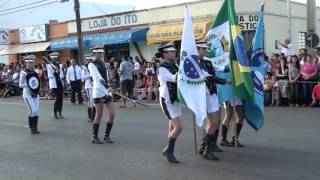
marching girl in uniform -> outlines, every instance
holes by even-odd
[[[63,98],[64,89],[63,85],[62,80],[64,77],[63,69],[62,64],[59,63],[59,53],[57,52],[52,52],[52,53],[48,55],[50,56],[52,63],[47,65],[47,70],[49,81],[49,86],[51,90],[55,96],[54,110],[53,117],[55,119],[61,119],[65,118],[62,116]],[[59,117],[58,115],[59,112]]]
[[[87,95],[88,103],[88,121],[91,122],[94,120],[95,110],[94,106],[93,105],[93,89],[92,78],[88,69],[88,64],[91,63],[92,63],[93,58],[91,57],[86,57],[86,61],[84,66],[82,68],[81,78],[85,85],[85,90]]]
[[[100,122],[103,112],[103,106],[105,105],[108,111],[108,117],[107,124],[104,137],[104,141],[107,143],[115,143],[110,138],[110,133],[112,128],[115,115],[115,107],[113,101],[111,90],[108,83],[107,73],[107,69],[103,60],[103,52],[104,54],[103,46],[96,46],[91,48],[94,58],[93,62],[88,64],[88,69],[93,80],[93,99],[95,106],[96,112],[93,123],[93,130],[92,143],[97,144],[102,144],[103,142],[98,138],[99,126]]]
[[[166,156],[167,160],[172,163],[179,163],[179,162],[174,155],[174,149],[176,140],[182,131],[182,124],[180,119],[181,113],[181,108],[177,98],[177,76],[178,68],[174,61],[176,57],[176,50],[174,47],[172,42],[165,44],[158,47],[158,50],[162,57],[163,61],[160,65],[159,70],[158,79],[160,83],[159,91],[160,95],[160,104],[162,109],[166,116],[169,121],[169,131],[168,138],[169,138],[167,146],[163,150],[163,155]]]
[[[26,56],[23,60],[25,64],[25,70],[20,73],[19,87],[24,89],[23,90],[23,98],[30,111],[28,118],[30,130],[31,130],[31,134],[36,134],[40,133],[38,130],[39,109],[39,97],[40,83],[38,74],[35,72],[34,67],[34,62],[37,58],[33,55],[28,55],[30,56]]]
[[[197,41],[196,44],[198,50],[201,67],[207,74],[206,81],[206,96],[207,118],[207,123],[205,129],[205,135],[202,141],[201,146],[199,150],[199,154],[202,154],[206,159],[211,160],[218,160],[220,159],[213,154],[214,147],[215,148],[219,132],[219,105],[217,91],[216,84],[221,84],[223,85],[227,83],[231,83],[232,81],[216,77],[215,72],[215,68],[210,60],[205,60],[204,58],[207,54],[207,49],[208,47],[207,42],[202,40],[203,41]]]

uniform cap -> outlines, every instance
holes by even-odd
[[[33,55],[27,55],[29,56],[25,56],[23,59],[24,62],[27,63],[33,63],[36,59],[37,58]]]

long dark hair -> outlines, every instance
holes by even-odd
[[[294,67],[297,67],[295,68],[300,69],[300,63],[297,55],[293,55],[291,58],[291,62],[293,63],[292,59],[295,58],[298,60],[294,63]]]

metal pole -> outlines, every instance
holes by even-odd
[[[291,29],[292,31],[291,18],[291,0],[287,0],[287,6],[288,20],[288,37],[292,42],[292,32]]]
[[[76,18],[77,35],[78,45],[78,62],[81,66],[83,63],[84,56],[83,49],[83,40],[81,26],[80,9],[80,5],[79,0],[74,0],[74,7]]]
[[[197,155],[198,154],[197,147],[197,140],[196,131],[196,127],[195,120],[196,122],[195,118],[195,114],[193,112],[193,127],[194,141],[194,146],[195,154]]]

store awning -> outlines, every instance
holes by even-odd
[[[148,28],[136,30],[121,31],[104,33],[92,35],[85,35],[83,38],[84,44],[86,47],[90,47],[96,45],[103,45],[122,44],[141,41],[146,41],[146,34],[148,30]],[[54,41],[51,45],[51,49],[70,49],[77,48],[78,46],[76,37],[69,37],[71,38],[67,38],[59,40]]]
[[[23,53],[39,52],[44,51],[50,46],[50,42],[39,42],[41,43],[24,44],[14,45],[10,45],[5,48],[1,50],[0,51],[0,55],[20,54]]]
[[[174,41],[181,40],[182,36],[183,26],[183,24],[176,24],[172,25],[163,25],[151,27],[147,34],[147,39],[148,45],[154,44],[158,44],[164,42]],[[195,35],[196,40],[203,39],[210,28],[213,22],[214,21],[199,21],[197,22],[193,22],[193,27]]]

